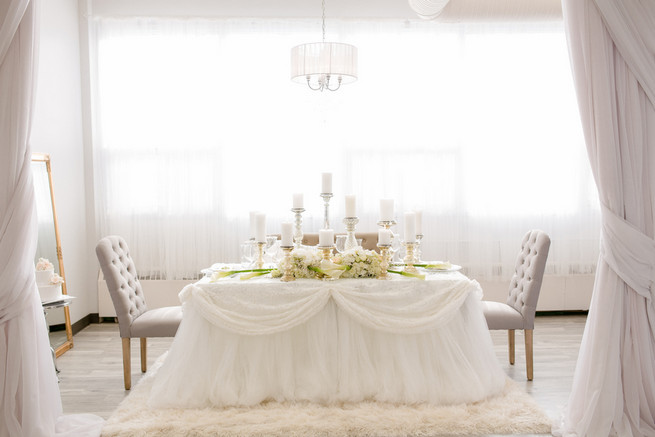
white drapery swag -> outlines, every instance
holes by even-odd
[[[655,436],[655,317],[653,282],[655,278],[655,90],[655,2],[635,0],[563,0],[563,9],[579,104],[588,151],[602,206],[602,232],[601,251],[592,301],[575,374],[572,391],[561,429],[554,430],[559,436]]]
[[[254,279],[246,285],[238,279],[187,286],[179,295],[183,303],[184,318],[166,359],[157,373],[149,399],[149,406],[160,408],[253,405],[269,399],[320,402],[359,402],[366,399],[388,402],[450,404],[475,402],[502,391],[506,376],[497,361],[484,317],[480,309],[481,290],[479,284],[460,275],[438,275],[420,281],[395,278],[389,281],[370,279],[343,279],[336,281],[297,280],[280,286],[279,279]]]
[[[34,0],[13,0],[4,3],[0,9],[0,162],[0,416],[0,436],[98,436],[103,422],[100,417],[89,415],[63,416],[59,389],[50,352],[50,346],[42,308],[36,286],[33,261],[36,248],[37,228],[31,168],[31,153],[28,145],[35,79],[36,31],[37,8]]]

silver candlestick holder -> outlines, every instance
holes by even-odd
[[[422,260],[421,244],[424,236],[423,234],[417,234],[416,237],[417,242],[416,240],[415,257],[414,255],[415,260],[414,263],[416,264],[420,264]]]
[[[376,246],[380,249],[381,261],[381,273],[378,277],[378,279],[383,280],[387,280],[391,279],[388,273],[388,270],[390,262],[390,258],[389,251],[391,247],[391,244],[379,244]]]
[[[384,229],[391,230],[391,228],[398,223],[394,220],[382,220],[377,222],[378,226]],[[393,260],[398,251],[393,247],[394,243],[395,236],[392,230],[390,234],[391,242],[391,246],[389,247],[390,259]]]
[[[345,224],[347,233],[346,238],[344,245],[344,250],[348,250],[356,248],[358,246],[356,237],[355,236],[355,230],[356,226],[359,221],[358,217],[347,217],[343,219],[343,223]]]
[[[330,200],[333,196],[333,194],[331,193],[322,193],[319,195],[323,198],[324,204],[324,222],[323,229],[330,229],[329,220],[329,204]]]
[[[330,245],[332,246],[317,246],[318,250],[321,252],[322,260],[329,261],[331,261],[332,252],[333,252],[334,245]],[[335,279],[328,275],[324,275],[320,278],[323,280],[328,281],[334,280]]]
[[[416,242],[402,242],[405,247],[405,256],[404,260],[405,266],[403,270],[405,272],[414,274],[418,272],[414,265],[415,261],[415,254]]]
[[[255,264],[257,269],[258,268],[259,269],[263,268],[264,262],[263,255],[264,257],[264,249],[266,245],[266,242],[256,242],[257,248],[257,260]]]
[[[284,254],[283,263],[282,261],[284,271],[280,281],[287,282],[296,280],[291,271],[292,269],[291,253],[294,247],[295,246],[281,246],[282,251],[283,249]]]
[[[294,243],[296,248],[299,248],[302,244],[303,239],[302,222],[302,213],[306,210],[303,208],[295,208],[295,207],[290,210],[295,214],[295,223],[293,237]]]

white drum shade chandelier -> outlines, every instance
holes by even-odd
[[[307,83],[310,89],[321,91],[327,90],[336,91],[341,85],[357,81],[357,47],[348,44],[325,41],[325,0],[322,0],[322,42],[309,43],[296,46],[291,49],[291,78],[294,82]]]

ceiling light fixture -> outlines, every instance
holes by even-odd
[[[291,79],[295,82],[302,83],[306,82],[310,89],[321,91],[326,90],[335,91],[339,89],[341,85],[357,81],[357,62],[358,52],[355,46],[348,44],[332,42],[325,42],[325,0],[322,0],[322,42],[310,43],[299,45],[291,49]]]

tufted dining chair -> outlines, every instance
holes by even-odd
[[[182,311],[180,306],[148,309],[134,263],[130,255],[129,249],[124,239],[118,236],[109,236],[101,239],[96,247],[96,253],[115,309],[119,325],[120,336],[122,340],[124,383],[126,391],[131,388],[131,338],[140,338],[141,371],[145,373],[147,365],[147,337],[171,337],[175,335],[182,318]]]
[[[529,381],[533,380],[533,334],[535,313],[550,245],[550,238],[545,232],[538,230],[530,230],[523,239],[516,263],[515,270],[510,282],[509,295],[506,303],[486,301],[482,302],[484,314],[490,330],[508,329],[509,361],[513,366],[515,359],[515,330],[524,330],[526,365],[526,374]]]
[[[364,232],[360,233],[356,233],[355,236],[358,239],[362,239],[362,248],[369,250],[379,250],[377,247],[377,240],[378,236],[377,232]],[[311,246],[318,245],[319,237],[318,233],[309,233],[303,235],[303,244]],[[344,234],[335,234],[338,235],[346,235]]]

